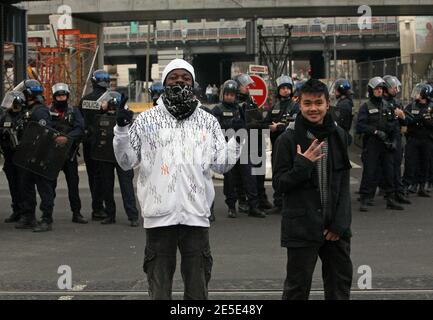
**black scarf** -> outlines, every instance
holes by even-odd
[[[194,94],[191,86],[173,85],[175,86],[166,86],[162,95],[162,99],[167,110],[178,120],[183,120],[187,118],[193,114],[198,105],[198,100],[194,98]]]
[[[303,117],[301,113],[299,113],[295,121],[295,140],[301,145],[303,153],[307,150],[311,143],[310,139],[307,136],[307,131],[311,132],[320,142],[327,139],[328,145],[328,158],[330,162],[332,170],[346,170],[351,168],[350,160],[348,156],[347,145],[343,140],[343,137],[338,133],[337,126],[332,118],[331,114],[328,112],[325,117],[323,124],[316,124],[312,123]]]

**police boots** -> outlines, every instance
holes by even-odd
[[[80,212],[74,212],[73,214],[72,221],[73,223],[82,224],[87,224],[88,222],[81,214]]]
[[[20,213],[17,212],[13,212],[9,217],[4,220],[5,223],[9,223],[18,222],[20,219]]]
[[[107,225],[108,224],[115,224],[116,222],[116,221],[114,216],[110,216],[101,221],[101,224]]]
[[[46,220],[42,219],[33,229],[33,232],[44,232],[51,231],[52,229],[52,223]]]
[[[426,192],[425,188],[425,184],[423,183],[421,183],[419,187],[418,194],[419,197],[423,197],[430,198],[431,196]]]
[[[368,212],[368,199],[366,198],[361,197],[360,200],[360,209],[358,209],[362,212]]]
[[[231,218],[236,218],[237,216],[237,212],[235,207],[229,207],[228,212],[228,217]]]
[[[248,213],[249,211],[249,206],[247,201],[245,200],[239,200],[239,202],[238,206],[239,212],[244,213]]]
[[[248,215],[252,217],[263,218],[267,217],[266,216],[266,215],[263,211],[258,208],[250,208],[249,213]]]
[[[405,197],[403,193],[398,192],[398,193],[395,194],[395,198],[396,202],[400,203],[401,204],[411,204],[411,201],[407,198]]]
[[[108,217],[106,213],[104,212],[106,211],[101,210],[99,211],[93,211],[92,214],[92,220],[94,221],[98,221],[106,219]]]
[[[34,217],[22,216],[21,216],[19,221],[16,223],[15,228],[18,229],[33,229],[36,225],[36,220]]]
[[[392,195],[388,195],[386,201],[386,209],[395,210],[404,210],[404,207],[403,207],[396,203],[393,196]]]

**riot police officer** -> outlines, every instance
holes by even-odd
[[[406,112],[413,116],[408,122],[407,141],[405,152],[405,166],[403,182],[406,187],[410,185],[419,185],[418,195],[421,197],[430,197],[425,188],[428,176],[429,164],[431,156],[433,133],[433,105],[430,100],[430,96],[433,89],[429,84],[419,83],[414,88],[412,94],[414,101],[405,108]]]
[[[352,124],[352,116],[353,102],[351,96],[351,85],[349,81],[345,79],[337,79],[334,85],[335,95],[337,99],[336,105],[330,109],[332,115],[337,124],[345,130],[349,135],[349,139],[351,139],[350,131]]]
[[[238,102],[245,115],[246,126],[248,131],[249,150],[250,156],[254,155],[260,158],[266,158],[265,145],[265,138],[263,129],[268,129],[268,125],[264,120],[260,111],[256,103],[250,94],[248,85],[254,82],[248,74],[241,74],[235,77],[235,81],[237,82],[239,87]],[[253,176],[256,180],[257,190],[259,201],[259,209],[266,210],[273,208],[272,204],[268,201],[265,186],[265,173],[261,174],[254,174]],[[254,168],[265,167],[266,165],[266,161],[262,162],[252,164]],[[257,131],[257,135],[251,135],[251,129]],[[253,141],[255,137],[258,141]]]
[[[407,126],[408,120],[411,116],[406,114],[403,109],[404,109],[400,100],[395,96],[400,92],[401,84],[399,80],[394,76],[386,75],[382,78],[385,82],[383,93],[383,99],[387,102],[394,112],[398,119],[398,131],[396,135],[396,149],[394,153],[394,176],[395,198],[396,201],[403,204],[411,204],[410,200],[405,197],[405,193],[404,186],[402,182],[401,173],[401,167],[403,156],[402,135],[401,131],[401,127]]]
[[[136,206],[136,200],[133,186],[134,170],[125,171],[120,167],[115,158],[113,146],[113,142],[114,134],[113,130],[116,123],[116,115],[118,110],[125,109],[127,99],[119,93],[115,91],[106,92],[101,98],[103,114],[95,118],[97,122],[96,143],[96,148],[110,146],[107,150],[110,154],[104,153],[102,156],[98,155],[98,159],[101,167],[103,186],[103,194],[106,207],[107,217],[100,224],[114,224],[116,215],[116,205],[114,197],[115,171],[117,172],[124,208],[130,222],[130,226],[135,227],[139,226],[138,210]],[[91,156],[96,157],[96,152]],[[131,113],[133,111],[127,110]]]
[[[150,87],[150,95],[153,102],[154,107],[155,106],[157,105],[157,101],[161,95],[164,91],[164,89],[163,85],[161,81],[154,81]]]
[[[43,232],[52,230],[53,214],[55,194],[53,181],[28,170],[23,170],[22,187],[22,212],[21,217],[15,227],[18,229],[33,229],[34,232]],[[26,101],[27,108],[26,119],[28,121],[38,122],[41,126],[45,126],[51,129],[51,118],[49,108],[44,104],[43,91],[42,85],[36,80],[24,80],[24,94]],[[37,187],[41,200],[40,208],[42,212],[42,218],[36,225],[36,196],[35,187]],[[24,134],[27,129],[25,124]],[[62,143],[59,139],[58,143]]]
[[[15,165],[12,160],[20,140],[22,136],[23,130],[25,107],[25,98],[23,93],[18,91],[12,91],[7,93],[1,105],[0,128],[0,150],[4,157],[3,171],[4,171],[7,179],[12,201],[12,214],[4,221],[7,223],[17,222],[20,218],[22,201],[22,169]]]
[[[110,83],[109,74],[103,70],[94,71],[91,79],[92,83],[93,91],[81,99],[79,107],[84,119],[85,129],[85,136],[83,140],[83,156],[85,161],[92,201],[92,220],[100,220],[105,219],[107,215],[104,210],[102,186],[102,179],[99,162],[92,159],[91,155],[94,144],[95,136],[95,115],[100,114],[100,107],[96,101],[110,88]]]
[[[356,127],[357,133],[363,134],[363,167],[362,178],[360,188],[361,202],[360,211],[368,211],[368,204],[374,197],[376,189],[379,183],[377,172],[381,167],[383,175],[385,191],[387,199],[387,209],[399,210],[403,210],[403,207],[397,204],[394,199],[394,157],[396,138],[398,131],[398,125],[393,109],[382,99],[384,80],[380,77],[374,77],[368,81],[368,101],[360,106]]]
[[[251,216],[263,218],[267,215],[258,208],[259,204],[256,186],[256,180],[251,174],[251,165],[249,162],[245,164],[238,161],[234,167],[228,172],[224,174],[224,186],[223,188],[226,199],[226,203],[228,207],[228,217],[233,218],[237,217],[236,202],[238,200],[238,195],[235,188],[238,177],[233,174],[234,172],[239,171],[241,179],[241,184],[246,193],[249,206],[249,215]],[[218,120],[222,129],[225,130],[233,129],[235,131],[245,128],[245,116],[244,111],[236,102],[236,97],[238,93],[238,84],[232,80],[227,80],[223,85],[222,102],[213,108],[212,113]]]
[[[277,86],[276,104],[268,111],[265,121],[269,126],[270,132],[270,138],[272,146],[272,160],[274,157],[275,144],[277,139],[286,129],[288,124],[295,119],[298,111],[295,104],[292,100],[294,83],[288,75],[282,75],[276,80]],[[282,206],[282,195],[279,191],[274,191],[274,208],[266,212],[269,214],[280,214]]]
[[[62,139],[73,139],[73,145],[65,162],[62,169],[65,175],[68,189],[68,196],[72,213],[73,213],[72,222],[81,224],[85,224],[89,222],[81,215],[81,200],[79,194],[79,179],[77,154],[80,142],[84,135],[84,120],[78,108],[76,108],[69,106],[68,101],[70,95],[70,91],[68,85],[64,83],[57,83],[52,87],[53,101],[50,111],[53,128],[67,136]],[[57,185],[57,181],[55,181],[55,189]]]

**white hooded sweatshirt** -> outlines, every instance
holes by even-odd
[[[137,195],[141,208],[141,214],[144,220],[143,228],[151,228],[182,224],[192,226],[209,227],[210,208],[215,196],[211,170],[221,174],[230,170],[239,158],[241,148],[234,138],[227,142],[215,117],[198,107],[190,117],[179,121],[167,111],[161,97],[157,102],[157,106],[140,114],[130,128],[115,126],[114,131],[115,135],[113,143],[116,159],[122,169],[128,170],[139,166],[139,174],[137,182]],[[175,59],[168,64],[163,73],[163,83],[170,72],[175,69],[186,69],[195,78],[194,69],[190,64],[181,59]]]

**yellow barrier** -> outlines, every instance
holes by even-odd
[[[149,109],[153,107],[153,103],[151,102],[147,103],[141,102],[129,102],[131,103],[127,103],[129,107],[132,111],[136,113],[140,113]]]

